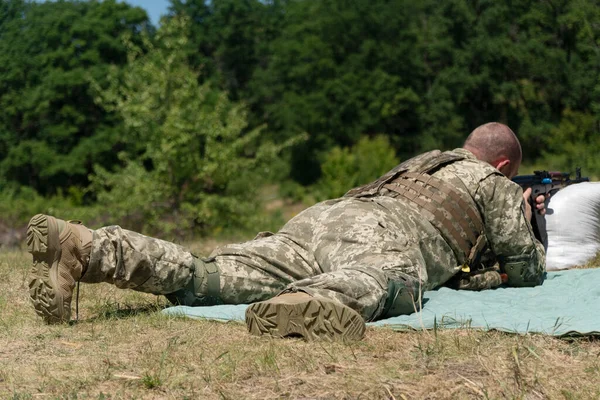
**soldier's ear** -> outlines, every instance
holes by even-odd
[[[491,163],[492,167],[493,166],[506,176],[511,179],[513,174],[512,168],[511,161],[506,157],[502,157]]]

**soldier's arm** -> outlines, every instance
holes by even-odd
[[[525,214],[525,205],[521,187],[503,176],[490,176],[482,181],[476,194],[475,199],[482,212],[486,233],[490,248],[496,256],[500,265],[500,271],[508,275],[508,284],[512,286],[533,286],[541,284],[545,270],[545,252],[542,244],[535,238],[532,227]]]

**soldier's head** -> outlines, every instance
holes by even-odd
[[[512,178],[517,175],[522,159],[522,150],[518,139],[512,130],[507,126],[503,124],[495,122],[491,122],[480,126],[473,130],[464,143],[463,148],[470,151],[479,159],[488,163],[496,168],[506,176]]]

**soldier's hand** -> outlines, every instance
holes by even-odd
[[[549,192],[548,194],[544,195],[540,195],[535,199],[537,212],[541,215],[545,215],[546,211],[545,202],[550,196]]]
[[[525,214],[528,220],[531,221],[532,213],[532,208],[529,200],[531,196],[532,190],[531,188],[527,188],[523,193],[523,197],[525,201]],[[549,193],[548,195],[538,195],[535,200],[535,208],[540,215],[545,215],[546,211],[545,204],[545,199],[550,197]]]

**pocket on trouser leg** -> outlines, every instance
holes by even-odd
[[[528,286],[535,286],[541,284],[543,280],[543,263],[540,263],[538,259],[537,253],[534,249],[530,254],[526,254],[515,256],[506,257],[500,260],[501,267],[507,275],[508,279],[508,284],[511,286],[523,287]]]

